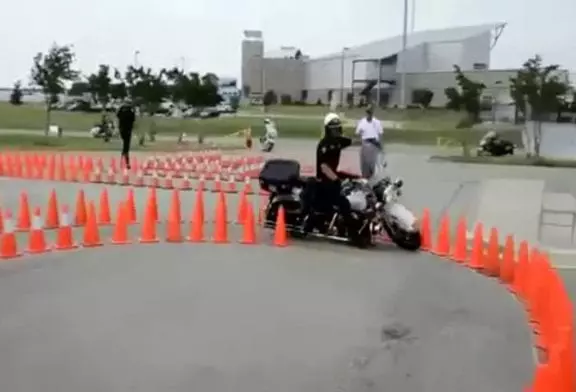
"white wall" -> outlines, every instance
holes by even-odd
[[[427,64],[428,68],[427,71],[431,72],[452,71],[454,64],[459,64],[462,58],[463,50],[463,45],[461,41],[454,42],[432,43],[427,44]]]
[[[474,63],[483,63],[490,67],[490,58],[492,38],[490,31],[477,36],[469,38],[463,41],[463,46],[462,57],[460,65],[463,70],[470,70],[474,69]]]

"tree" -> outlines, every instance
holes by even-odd
[[[128,94],[133,100],[135,105],[137,105],[147,113],[149,117],[148,135],[151,141],[155,141],[156,129],[155,122],[153,117],[162,103],[169,95],[169,89],[166,77],[166,71],[162,70],[155,74],[150,68],[129,66],[124,77],[126,84]]]
[[[230,106],[234,112],[238,111],[240,104],[240,96],[238,95],[235,95],[231,96],[229,101],[230,105]]]
[[[526,140],[527,144],[526,148],[528,155],[535,154],[537,158],[540,152],[541,132],[541,122],[552,113],[558,113],[561,107],[564,103],[564,99],[570,88],[567,82],[560,80],[558,73],[559,65],[543,65],[541,56],[535,55],[534,57],[527,60],[518,72],[516,77],[510,78],[510,86],[511,96],[517,107],[524,115],[526,119],[535,121],[533,134],[526,134]]]
[[[200,106],[208,107],[217,105],[221,103],[223,99],[219,94],[219,89],[218,85],[219,81],[218,77],[212,73],[207,73],[200,79],[201,83],[200,90],[200,98],[202,105]]]
[[[110,97],[114,100],[123,100],[128,97],[128,93],[127,88],[122,75],[118,69],[114,69],[114,76],[112,81],[110,85]]]
[[[457,128],[470,128],[480,121],[481,96],[486,86],[483,83],[474,81],[465,76],[459,67],[454,64],[454,72],[458,88],[451,87],[445,89],[445,94],[448,100],[446,107],[451,110],[458,111],[464,111],[467,115],[457,124]],[[468,157],[469,153],[467,139],[467,135],[462,135],[461,143],[463,155]]]
[[[21,87],[21,83],[22,82],[18,81],[14,83],[13,89],[10,96],[10,103],[13,105],[22,105],[23,101],[22,102],[23,93]]]
[[[263,105],[266,107],[277,104],[278,98],[276,94],[273,90],[269,90],[264,94],[263,101]]]
[[[60,46],[54,43],[47,53],[39,53],[34,57],[31,72],[31,80],[34,85],[40,87],[45,97],[46,109],[45,134],[48,135],[50,123],[52,106],[51,102],[57,101],[59,94],[65,93],[65,82],[70,82],[76,79],[78,75],[77,71],[73,69],[75,59],[75,55],[71,46]]]
[[[516,77],[510,78],[510,86],[511,96],[519,110],[526,115],[526,102],[531,106],[531,119],[539,119],[551,113],[556,113],[562,103],[562,99],[569,90],[569,85],[560,79],[558,73],[559,65],[543,65],[542,59],[539,55],[535,55],[534,57],[526,61],[518,72]]]
[[[97,72],[88,76],[89,94],[90,92],[93,102],[101,105],[103,114],[105,112],[110,101],[111,97],[111,88],[112,80],[110,76],[110,67],[104,64],[100,64]]]
[[[467,114],[466,118],[457,125],[461,128],[469,128],[479,122],[481,103],[481,97],[483,92],[486,87],[483,83],[474,81],[465,76],[459,67],[455,65],[454,70],[456,81],[459,89],[452,87],[445,89],[445,94],[448,100],[446,107],[451,110],[458,111],[463,111]]]

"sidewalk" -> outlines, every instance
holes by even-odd
[[[570,215],[569,211],[572,207],[565,204],[573,198],[570,194],[549,193],[545,189],[545,180],[500,179],[483,180],[479,188],[478,203],[476,209],[476,221],[469,229],[471,236],[476,222],[480,222],[484,225],[484,238],[488,238],[490,229],[496,226],[502,236],[512,234],[517,242],[526,241],[550,253],[554,262],[559,268],[576,269],[576,245],[572,237],[572,222],[567,222],[566,215]],[[555,211],[549,216],[551,210]]]

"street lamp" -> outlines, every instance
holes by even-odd
[[[342,50],[341,54],[341,58],[340,81],[340,102],[341,108],[343,108],[344,96],[344,82],[345,62],[345,58],[346,52],[350,49],[347,47],[343,47]]]
[[[401,62],[400,67],[401,65],[400,85],[401,83],[400,98],[400,107],[405,109],[406,105],[406,69],[406,51],[407,45],[408,23],[409,0],[404,0],[403,30],[402,41]]]
[[[139,58],[140,52],[139,50],[135,50],[133,54],[133,63],[135,68],[138,68],[139,66]]]

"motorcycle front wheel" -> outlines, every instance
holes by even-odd
[[[410,251],[415,251],[420,249],[422,244],[422,240],[421,235],[419,231],[407,231],[399,227],[392,228],[387,225],[384,225],[384,228],[387,234],[394,244],[402,249]]]

